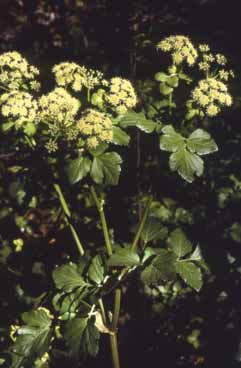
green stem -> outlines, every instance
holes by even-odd
[[[90,102],[90,90],[88,87],[87,92],[87,102]]]
[[[110,343],[112,358],[113,368],[120,368],[119,354],[118,349],[118,345],[117,336],[115,332],[113,335],[110,335]]]
[[[170,93],[169,96],[169,117],[171,114],[172,108],[171,104],[172,104],[173,93]]]
[[[66,216],[66,219],[73,237],[75,241],[77,247],[79,251],[81,256],[85,255],[84,254],[84,250],[77,233],[70,221],[71,213],[67,203],[65,199],[61,188],[59,184],[55,183],[54,184],[54,188],[58,195],[61,205]]]
[[[137,232],[134,238],[131,249],[132,251],[136,251],[137,249],[137,247],[141,234],[146,221],[148,213],[152,200],[152,196],[150,196],[145,207],[141,220],[138,227]]]
[[[116,333],[119,317],[120,312],[121,300],[121,291],[120,289],[116,289],[115,293],[115,297],[114,312],[112,322],[112,330]]]
[[[114,312],[112,322],[112,329],[113,333],[110,337],[110,342],[111,352],[112,356],[113,368],[120,368],[119,354],[118,349],[117,330],[118,323],[120,311],[121,301],[121,291],[120,289],[116,289],[115,293],[115,297]]]
[[[99,199],[93,186],[91,186],[90,189],[92,195],[98,211],[99,213],[102,226],[103,233],[105,241],[106,248],[108,256],[111,256],[112,254],[112,247],[109,235],[108,228],[104,211],[103,204]]]

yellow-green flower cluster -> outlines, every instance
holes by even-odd
[[[58,86],[66,87],[70,87],[77,92],[81,90],[83,86],[89,89],[93,89],[95,86],[100,84],[103,78],[103,74],[97,70],[89,69],[83,66],[79,66],[78,64],[71,62],[64,62],[54,66],[53,71]]]
[[[167,37],[161,41],[157,44],[157,48],[165,52],[170,52],[172,56],[173,62],[173,63],[177,65],[181,64],[186,61],[189,66],[192,66],[195,62],[198,55],[196,50],[188,37],[180,35],[175,35],[177,36],[171,36]]]
[[[35,90],[39,90],[40,85],[36,78],[39,74],[39,70],[35,67],[29,64],[26,59],[21,56],[18,52],[14,51],[10,52],[7,52],[0,55],[0,84],[7,87],[10,90],[17,90],[22,87],[26,89],[30,87],[30,89]]]
[[[196,104],[198,106],[205,111],[208,116],[216,116],[220,111],[222,106],[230,106],[232,103],[232,98],[228,92],[227,86],[224,83],[213,78],[206,78],[208,79],[201,80],[196,88],[192,92],[192,99]]]
[[[26,122],[32,122],[36,119],[37,113],[38,108],[37,103],[33,98],[28,92],[16,91],[12,91],[2,95],[0,100],[2,105],[1,110],[2,115],[7,118],[15,121],[15,126],[17,129],[22,127]]]
[[[40,112],[39,115],[39,120],[48,124],[57,123],[66,126],[70,125],[73,121],[73,119],[76,115],[78,111],[80,106],[80,102],[75,98],[70,95],[66,90],[60,87],[58,87],[48,94],[41,97],[39,101]]]
[[[106,92],[103,96],[104,99],[107,104],[118,114],[124,114],[130,109],[135,107],[137,103],[137,97],[134,89],[130,81],[128,80],[117,77],[115,77],[110,80],[108,92]]]
[[[105,114],[101,112],[97,111],[93,109],[87,109],[83,114],[81,118],[78,122],[78,126],[81,134],[87,138],[86,143],[89,148],[96,148],[100,143],[105,142],[109,142],[112,140],[113,136],[112,126],[112,122],[109,117]]]

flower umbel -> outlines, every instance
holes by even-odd
[[[26,122],[32,122],[36,119],[38,106],[36,101],[33,98],[28,92],[12,91],[13,92],[5,93],[2,95],[0,100],[2,104],[1,110],[2,116],[6,117],[15,121],[15,126],[17,129],[22,127]]]
[[[111,108],[113,110],[118,114],[125,114],[127,111],[136,106],[137,102],[137,99],[134,88],[129,80],[124,79],[117,77],[115,77],[110,80],[108,92],[103,96],[105,101]]]
[[[97,111],[93,109],[87,109],[83,114],[81,118],[78,122],[78,127],[82,135],[87,138],[86,143],[89,148],[97,148],[98,144],[111,141],[113,137],[112,127],[112,123],[109,117],[105,114],[101,112]]]
[[[228,92],[227,86],[224,83],[213,78],[206,78],[208,79],[201,80],[196,88],[192,92],[192,100],[200,107],[206,111],[207,115],[212,116],[216,116],[221,110],[221,106],[230,106],[232,103],[232,98]]]
[[[191,66],[195,63],[197,56],[197,52],[193,45],[187,36],[177,35],[175,36],[171,36],[167,37],[161,41],[157,44],[157,48],[165,52],[170,52],[172,56],[173,62],[173,63],[177,65],[182,64],[185,60],[189,66]]]
[[[22,57],[19,53],[15,51],[10,51],[12,52],[7,52],[0,55],[0,83],[8,89],[11,90],[17,90],[22,88],[26,90],[26,89],[35,90],[39,90],[40,85],[36,78],[39,74],[39,70],[35,67],[29,64],[26,59]]]

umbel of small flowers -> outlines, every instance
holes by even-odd
[[[198,86],[193,89],[192,94],[192,100],[195,104],[195,105],[199,107],[210,117],[215,116],[221,111],[221,106],[231,106],[232,102],[232,98],[228,92],[227,86],[224,83],[213,78],[209,78],[199,81]]]
[[[111,120],[105,113],[92,109],[88,109],[84,111],[78,123],[78,127],[82,136],[86,138],[86,144],[88,148],[95,148],[101,143],[110,143],[113,137],[112,124]]]
[[[100,85],[103,79],[103,73],[97,70],[92,69],[88,69],[84,66],[81,66],[75,63],[71,62],[63,62],[58,64],[53,67],[53,71],[57,85],[65,88],[69,87],[76,92],[81,91],[82,87],[84,87],[90,90]]]
[[[1,106],[1,112],[4,118],[8,118],[8,120],[14,121],[16,129],[21,128],[26,123],[35,121],[37,117],[38,109],[37,101],[33,99],[33,98],[28,92],[18,91],[15,90],[8,93],[4,93],[0,98]]]
[[[197,58],[198,54],[196,50],[188,37],[181,35],[176,35],[174,36],[170,36],[165,38],[157,44],[157,49],[159,49],[163,51],[163,52],[167,52],[171,53],[173,64],[178,65],[183,64],[181,63],[185,62],[190,66],[194,65],[195,62]]]
[[[40,83],[36,79],[39,74],[39,70],[35,67],[29,64],[26,59],[22,57],[19,53],[15,51],[6,52],[0,55],[0,87],[5,88],[4,87],[8,90],[17,90],[21,89],[30,90],[34,90],[38,91],[40,87]]]

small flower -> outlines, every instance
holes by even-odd
[[[78,122],[78,127],[80,132],[86,139],[86,143],[89,148],[96,148],[100,143],[105,142],[109,142],[113,139],[112,123],[109,117],[105,114],[101,112],[97,111],[93,109],[87,109],[83,114],[81,118]]]

